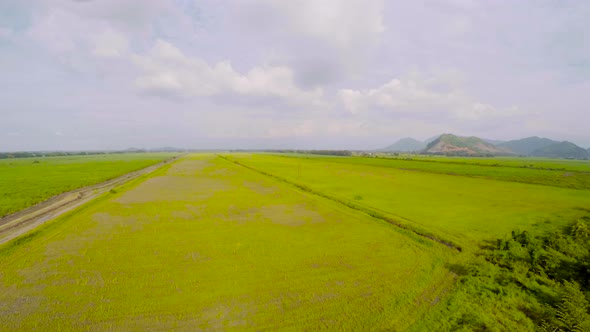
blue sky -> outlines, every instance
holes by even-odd
[[[435,1],[317,0],[282,1],[276,0],[207,1],[111,0],[5,0],[0,2],[0,150],[85,149],[174,146],[193,148],[377,148],[407,136],[423,139],[445,132],[497,139],[511,139],[535,135],[572,141],[584,147],[590,146],[590,1],[493,1],[445,0]]]

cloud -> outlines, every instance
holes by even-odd
[[[267,140],[279,148],[279,142],[304,142],[309,147],[361,147],[372,139],[381,145],[401,136],[427,137],[444,132],[507,139],[540,134],[557,139],[570,139],[589,145],[587,132],[590,76],[588,30],[589,3],[486,2],[459,0],[414,2],[371,0],[297,0],[197,0],[96,0],[80,1],[46,0],[42,1],[0,1],[0,98],[4,102],[0,131],[22,133],[18,140],[4,140],[0,148],[50,146],[56,141],[55,128],[76,139],[61,142],[73,148],[111,146],[176,144],[214,146],[215,138],[231,147],[246,137]]]
[[[105,29],[99,34],[94,37],[94,45],[93,54],[100,57],[118,57],[122,56],[126,54],[128,50],[128,41],[126,37],[119,33],[111,29]]]
[[[394,79],[374,89],[357,90],[351,89],[342,89],[337,93],[344,108],[353,114],[373,112],[379,110],[382,115],[413,116],[422,118],[429,117],[436,121],[444,119],[458,121],[488,121],[492,119],[517,115],[522,112],[514,106],[506,109],[499,109],[489,104],[476,100],[465,92],[457,85],[457,81],[446,77],[436,77],[424,78],[415,72],[405,77]]]
[[[372,54],[380,42],[385,29],[383,18],[384,2],[380,0],[354,0],[344,1],[334,0],[316,1],[312,0],[292,1],[266,0],[252,0],[241,3],[234,12],[235,20],[244,34],[254,35],[272,45],[273,58],[277,61],[287,64],[295,70],[295,78],[299,84],[310,87],[336,83],[340,80],[355,76],[359,76],[368,65]]]
[[[154,0],[131,0],[70,1],[48,0],[33,7],[31,24],[26,31],[25,36],[39,45],[66,65],[82,71],[94,67],[92,56],[107,58],[119,57],[127,54],[132,47],[142,49],[153,43],[153,39],[173,31],[177,34],[181,31],[189,37],[194,30],[194,21],[198,18],[184,10],[190,6],[178,3]]]
[[[157,40],[153,48],[144,55],[133,55],[133,61],[140,69],[141,73],[135,82],[137,88],[144,93],[177,98],[204,97],[223,95],[231,95],[261,97],[274,97],[294,105],[320,105],[323,91],[318,88],[307,91],[299,89],[294,82],[294,72],[287,66],[258,66],[251,68],[246,74],[240,74],[234,69],[229,61],[222,61],[212,65],[200,58],[188,56],[173,45],[165,41]]]
[[[166,17],[171,15],[177,17],[177,22],[183,20],[182,8],[176,6],[173,2],[154,0],[99,0],[79,1],[45,0],[39,4],[36,9],[40,16],[44,16],[48,12],[57,11],[66,12],[76,17],[82,18],[86,21],[97,22],[108,22],[114,29],[137,32],[150,32],[158,22],[158,18]],[[64,31],[65,34],[71,31]]]
[[[385,30],[382,19],[383,2],[379,0],[351,0],[347,1],[331,0],[318,1],[312,0],[294,1],[270,0],[262,0],[261,3],[265,3],[276,10],[278,14],[285,18],[288,27],[292,32],[305,35],[309,37],[316,38],[341,50],[352,50],[360,46],[376,42],[380,34]]]
[[[4,39],[9,40],[13,37],[14,32],[10,29],[5,27],[1,27],[0,25],[0,40]]]

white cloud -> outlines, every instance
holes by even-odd
[[[85,18],[73,12],[59,8],[54,8],[35,18],[34,23],[26,32],[26,36],[44,49],[63,64],[80,72],[91,72],[97,68],[94,57],[119,57],[125,55],[128,51],[128,40],[124,33],[115,30],[110,22],[106,21]]]
[[[151,30],[157,18],[172,14],[179,17],[182,13],[180,8],[170,1],[150,0],[127,0],[123,1],[117,0],[72,1],[54,0],[45,0],[39,4],[41,8],[50,11],[59,11],[66,12],[74,16],[82,18],[86,21],[97,22],[108,22],[118,29],[138,31],[147,31]],[[64,33],[69,33],[72,31],[64,31]],[[183,18],[177,17],[177,21]]]
[[[85,38],[88,32],[88,23],[79,17],[68,12],[58,9],[53,9],[36,18],[35,22],[28,31],[28,36],[43,46],[52,53],[57,54],[73,53],[79,51],[81,44],[86,43]]]
[[[383,0],[351,0],[347,1],[335,0],[325,0],[321,1],[311,0],[293,1],[271,0],[260,0],[274,8],[287,19],[287,23],[291,30],[309,36],[320,39],[325,42],[343,49],[352,49],[360,45],[375,42],[384,30],[382,18]]]
[[[126,54],[128,50],[128,42],[126,37],[119,33],[111,29],[106,29],[99,34],[94,37],[94,45],[93,54],[97,56],[104,57],[117,57],[122,56]]]
[[[14,33],[11,29],[5,27],[1,27],[0,25],[0,40],[3,39],[11,39]]]
[[[83,1],[45,0],[1,3],[2,12],[19,14],[5,16],[0,28],[0,87],[0,96],[6,105],[0,130],[23,133],[22,146],[54,143],[56,127],[71,137],[73,128],[95,145],[109,138],[112,144],[132,144],[128,137],[142,137],[158,146],[163,138],[189,145],[198,141],[207,146],[207,137],[234,137],[239,144],[242,137],[263,137],[274,143],[290,137],[307,138],[310,147],[326,146],[320,142],[336,142],[345,148],[349,141],[362,148],[363,137],[385,137],[416,136],[424,138],[443,132],[507,139],[530,135],[546,135],[558,139],[576,139],[588,143],[588,74],[587,19],[590,8],[587,3],[541,6],[533,2],[487,3],[469,0],[414,2],[371,0],[231,0],[227,1],[205,0],[105,0]],[[183,99],[171,109],[168,100],[149,97],[145,94]],[[462,75],[440,75],[452,67]],[[404,74],[412,70],[430,75]],[[73,147],[84,141],[70,140]]]
[[[394,79],[383,85],[376,88],[363,90],[341,89],[338,94],[344,108],[353,114],[367,113],[377,109],[393,115],[414,116],[428,115],[437,120],[447,118],[451,120],[466,121],[481,121],[501,117],[518,115],[521,111],[515,107],[500,109],[488,104],[474,99],[465,92],[458,86],[456,81],[447,77],[425,79],[415,73],[403,78]]]
[[[210,65],[201,58],[188,56],[171,44],[162,40],[158,40],[152,49],[144,55],[133,55],[133,61],[142,71],[135,84],[141,91],[152,94],[184,98],[200,96],[210,96],[232,94],[243,96],[266,97],[276,97],[296,105],[320,105],[323,91],[318,88],[309,91],[301,90],[295,85],[293,72],[288,66],[255,66],[243,75],[234,70],[229,60]]]
[[[247,31],[239,33],[255,36],[253,40],[262,40],[266,43],[271,43],[274,59],[295,69],[297,82],[306,86],[317,86],[335,83],[342,79],[360,76],[370,64],[371,58],[378,47],[385,29],[383,14],[385,3],[381,0],[324,0],[320,1],[310,0],[291,1],[273,0],[252,0],[242,2],[234,12],[235,21],[239,22],[239,28]]]

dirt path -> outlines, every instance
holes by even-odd
[[[40,203],[10,215],[0,218],[0,244],[5,243],[55,218],[80,206],[110,190],[154,171],[161,167],[174,161],[181,156],[177,156],[172,158],[136,171],[131,172],[118,177],[98,184],[77,189],[60,194]]]

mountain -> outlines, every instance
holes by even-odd
[[[530,155],[536,150],[544,148],[560,142],[549,139],[535,136],[517,140],[513,140],[503,143],[497,145],[497,146],[508,149],[520,155]]]
[[[426,143],[407,137],[409,138],[403,138],[399,140],[395,143],[391,145],[379,150],[383,152],[408,152],[421,151],[426,147]]]
[[[438,139],[441,135],[436,135],[438,136],[434,136],[429,138],[424,141],[427,145]]]
[[[186,151],[186,150],[182,148],[170,147],[158,147],[160,148],[156,148],[150,149],[150,152],[182,152]]]
[[[426,149],[423,152],[431,154],[440,154],[462,156],[500,155],[507,155],[512,153],[507,149],[501,148],[489,143],[478,137],[462,137],[451,134],[444,134],[439,137],[427,145]]]
[[[531,153],[531,155],[540,157],[555,158],[582,159],[590,158],[590,153],[586,150],[578,146],[573,143],[566,141],[561,142],[557,142],[548,146],[537,149]]]
[[[146,152],[146,150],[145,149],[141,149],[133,147],[129,147],[131,148],[128,148],[124,150],[122,150],[122,152],[135,153],[142,152]]]
[[[502,140],[498,140],[492,139],[482,138],[482,140],[484,140],[486,142],[497,146],[501,144],[507,142]]]

